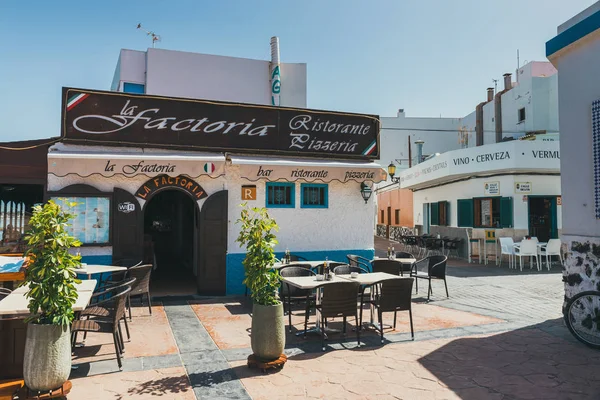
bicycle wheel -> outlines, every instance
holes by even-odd
[[[577,294],[569,300],[564,317],[567,327],[576,339],[588,346],[596,349],[600,349],[600,291],[586,291]]]

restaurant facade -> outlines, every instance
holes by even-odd
[[[63,92],[62,131],[60,140],[49,148],[46,199],[54,198],[75,213],[71,232],[82,241],[81,254],[87,264],[109,264],[124,260],[145,260],[154,264],[156,274],[176,275],[182,282],[195,282],[199,294],[219,295],[244,293],[244,251],[236,242],[241,204],[267,208],[279,225],[277,253],[282,254],[286,250],[309,259],[345,260],[348,253],[373,258],[373,202],[368,200],[372,184],[386,180],[386,172],[374,161],[379,155],[379,120],[377,116],[324,111],[65,88]]]
[[[413,190],[414,222],[419,232],[464,239],[463,256],[467,257],[470,250],[478,254],[478,249],[468,249],[467,244],[471,238],[488,239],[511,237],[518,241],[527,236],[536,236],[541,241],[559,237],[562,227],[562,205],[560,177],[560,157],[559,142],[514,140],[506,142],[446,152],[401,172],[401,187]]]

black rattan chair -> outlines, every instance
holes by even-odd
[[[127,270],[127,278],[137,278],[133,286],[132,286],[128,301],[129,309],[129,317],[132,321],[131,310],[131,305],[130,301],[131,297],[139,297],[143,306],[143,299],[146,295],[148,302],[149,313],[152,314],[151,301],[150,288],[149,288],[152,269],[152,264],[145,264],[132,267]]]
[[[290,254],[290,260],[291,262],[300,261],[308,261],[307,259],[301,256],[296,255],[292,254]]]
[[[363,273],[368,273],[369,271],[365,269],[358,266],[353,266],[349,265],[345,264],[347,265],[342,265],[335,267],[333,271],[335,275],[349,275],[353,272],[356,272],[360,274]]]
[[[111,301],[116,305],[111,311],[109,316],[105,319],[95,318],[84,320],[77,320],[73,322],[71,327],[73,348],[74,347],[77,333],[82,332],[112,333],[115,350],[117,358],[117,362],[120,370],[122,370],[122,365],[121,356],[124,351],[124,344],[122,335],[120,331],[120,321],[124,316],[127,297],[131,290],[128,286],[114,291]]]
[[[342,333],[346,334],[347,317],[355,317],[357,344],[360,348],[360,334],[357,301],[358,290],[359,286],[356,282],[347,282],[337,282],[324,284],[317,287],[316,290],[322,290],[321,302],[314,307],[320,311],[322,343],[322,350],[325,351],[325,340],[328,338],[325,327],[327,318],[343,317],[343,326]],[[304,335],[306,335],[308,322],[310,301],[307,300],[307,306],[305,320]]]
[[[336,268],[340,266],[348,265],[348,264],[340,262],[330,261],[328,261],[328,266],[330,271],[332,271]],[[320,264],[312,268],[313,272],[317,274],[323,274],[323,272],[324,264]]]
[[[401,251],[396,253],[396,258],[415,258],[414,255],[408,252],[403,252]]]
[[[411,334],[412,339],[414,340],[414,332],[412,314],[412,302],[411,297],[414,278],[405,278],[391,279],[380,281],[374,284],[380,286],[377,295],[370,299],[364,299],[364,293],[361,293],[360,320],[360,326],[362,327],[363,304],[371,304],[377,309],[379,326],[374,328],[379,331],[381,335],[381,343],[384,343],[384,338],[382,316],[383,312],[394,312],[394,317],[393,328],[396,328],[397,311],[409,311]]]
[[[11,290],[7,288],[0,287],[0,300],[1,300],[6,297],[13,292]]]
[[[418,292],[418,279],[427,279],[429,284],[427,301],[429,301],[432,293],[431,280],[436,279],[443,280],[445,286],[447,297],[449,297],[446,279],[446,269],[447,257],[438,255],[434,256],[431,256],[419,261],[414,264],[411,276],[417,278],[415,285],[417,294]],[[419,271],[418,267],[425,264],[427,265],[427,271]]]
[[[300,289],[288,284],[287,282],[282,282],[284,283],[281,287],[280,292],[284,302],[284,309],[287,304],[287,309],[289,321],[289,331],[292,332],[292,309],[291,307],[292,299],[298,301],[303,300],[310,301],[314,301],[314,295],[312,290]],[[310,264],[306,265],[300,264],[296,264],[284,267],[279,270],[281,277],[315,276],[314,272],[311,271]]]
[[[402,272],[401,262],[385,259],[378,259],[371,262],[373,272],[382,272],[400,276]]]
[[[356,255],[354,255],[350,254],[346,256],[348,261],[348,265],[360,267],[368,271],[372,271],[371,270],[370,260],[367,259],[363,257]]]

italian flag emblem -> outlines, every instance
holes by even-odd
[[[69,98],[67,102],[67,111],[69,111],[72,109],[80,103],[86,98],[90,95],[82,92],[81,94],[75,95]]]
[[[209,162],[204,164],[204,171],[209,174],[210,174],[215,171],[215,166],[214,164]]]

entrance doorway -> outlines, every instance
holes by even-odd
[[[195,219],[197,208],[195,201],[189,196],[181,191],[174,189],[169,189],[158,193],[150,199],[145,206],[144,215],[144,240],[147,246],[149,240],[154,252],[155,268],[152,274],[151,289],[153,295],[158,296],[172,294],[184,295],[189,294],[196,294],[198,290],[195,274],[195,230]]]
[[[528,196],[529,235],[532,236],[537,237],[540,242],[546,242],[550,239],[558,237],[556,201],[556,197],[552,196]]]

